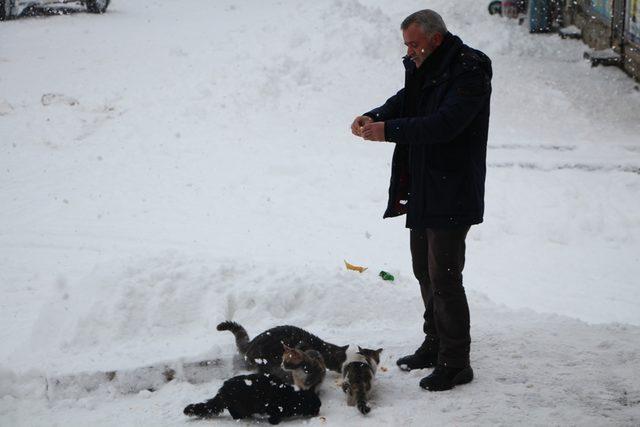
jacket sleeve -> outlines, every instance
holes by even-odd
[[[365,116],[371,117],[375,122],[384,121],[400,117],[402,110],[402,105],[404,94],[404,89],[402,89],[393,96],[386,101],[385,104],[368,112],[363,114]]]
[[[385,137],[387,141],[405,144],[438,144],[450,142],[467,127],[485,105],[490,96],[491,88],[489,75],[479,67],[474,67],[464,71],[456,77],[446,93],[442,102],[436,111],[427,115],[418,117],[390,119],[385,122]]]

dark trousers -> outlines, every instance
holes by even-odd
[[[410,231],[410,244],[414,274],[419,282],[425,309],[423,330],[427,339],[432,341],[433,347],[438,348],[438,363],[452,367],[464,367],[469,365],[470,339],[470,329],[469,310],[463,283],[462,276],[465,260],[465,239],[470,227],[466,226],[455,229],[430,229]]]

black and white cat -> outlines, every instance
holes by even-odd
[[[295,416],[314,416],[318,415],[321,403],[317,395],[311,390],[301,390],[297,391],[291,386],[272,376],[261,374],[250,374],[237,376],[225,381],[214,398],[202,403],[190,404],[183,411],[185,415],[207,418],[220,414],[226,408],[233,419],[248,418],[255,414],[267,414],[270,424],[277,424],[284,418]]]
[[[380,359],[380,354],[383,350],[382,348],[375,350],[363,349],[358,346],[349,346],[346,359],[342,367],[342,372],[343,380],[342,389],[347,395],[347,404],[350,406],[357,406],[358,410],[363,414],[367,414],[371,409],[368,404],[369,396]]]
[[[327,368],[336,372],[341,372],[342,365],[346,358],[346,351],[349,346],[340,346],[329,343],[298,327],[292,326],[279,326],[269,329],[250,340],[246,330],[236,322],[224,321],[217,326],[218,331],[230,331],[234,334],[238,350],[245,357],[250,369],[256,369],[262,373],[270,373],[282,377],[283,373],[281,366],[284,349],[283,345],[302,350],[314,350],[320,353]]]

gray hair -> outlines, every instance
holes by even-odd
[[[411,14],[402,22],[401,27],[402,30],[406,30],[411,24],[417,23],[425,34],[432,34],[439,33],[443,35],[448,31],[442,17],[435,11],[428,9],[424,9]]]

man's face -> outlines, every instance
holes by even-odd
[[[407,55],[413,60],[417,67],[420,67],[424,61],[441,43],[443,39],[442,35],[437,33],[429,35],[425,34],[419,24],[413,23],[405,30],[403,30],[403,35],[404,43],[407,47]]]

